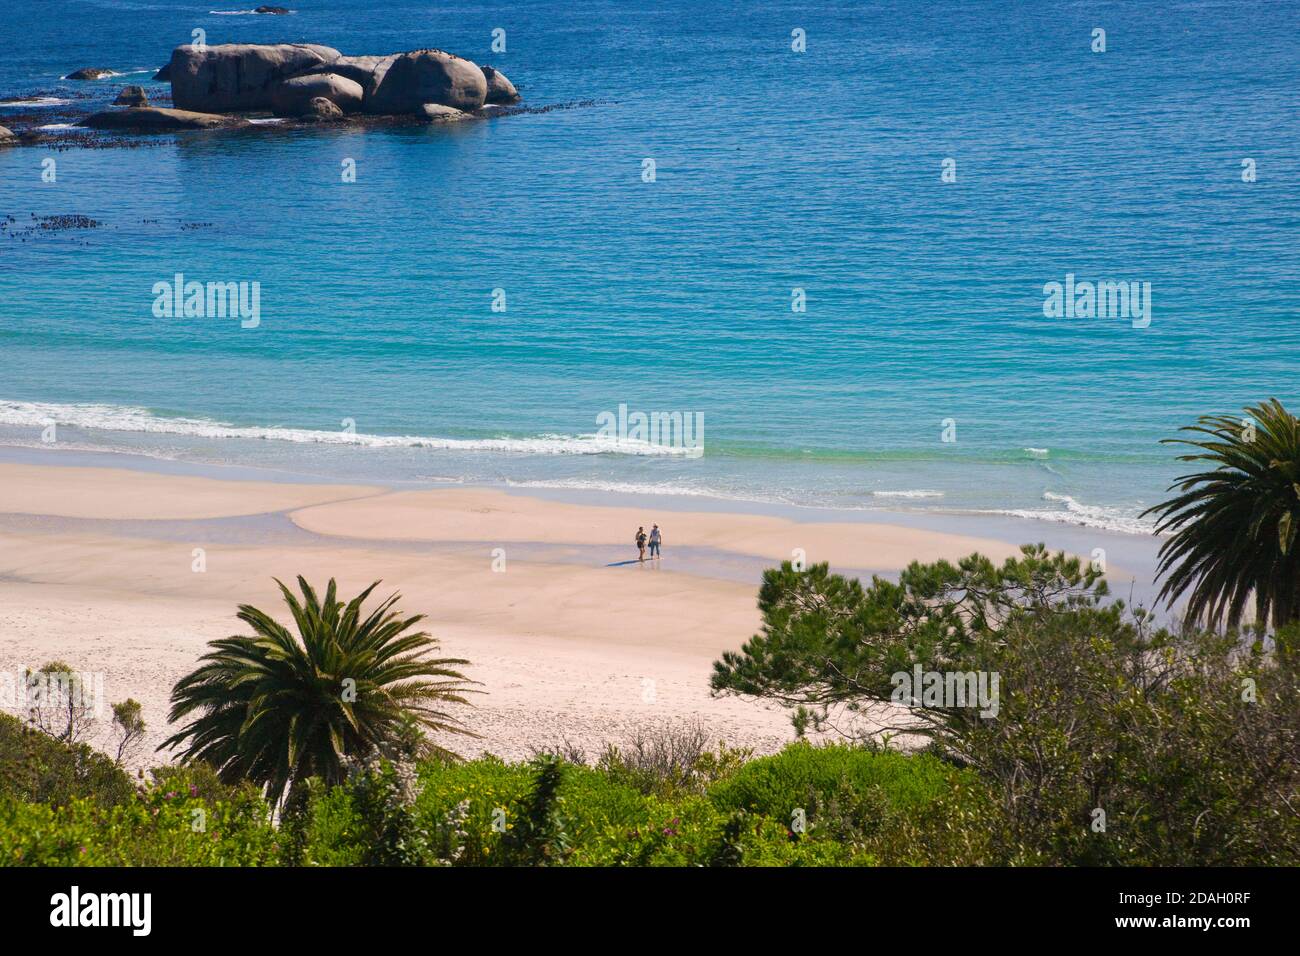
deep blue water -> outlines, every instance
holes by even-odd
[[[51,420],[62,443],[340,475],[630,487],[844,506],[1014,510],[1122,527],[1180,471],[1161,439],[1201,414],[1233,410],[1271,395],[1300,406],[1300,5],[1293,3],[657,3],[424,4],[300,0],[294,17],[213,16],[223,3],[2,2],[0,96],[92,89],[100,100],[147,73],[84,85],[58,79],[79,66],[153,71],[198,27],[209,41],[317,41],[354,54],[437,46],[503,69],[533,107],[597,99],[598,104],[438,129],[193,133],[140,149],[0,150],[0,215],[17,219],[0,242],[0,442],[35,443]],[[619,408],[704,414],[704,457],[593,452],[597,415]],[[155,318],[152,286],[180,272],[190,279],[259,282],[260,326],[213,318]],[[1066,277],[1151,283],[1152,322],[1043,316],[1043,285]],[[12,235],[35,215],[89,215],[101,228]],[[489,51],[494,27],[506,29],[506,53]],[[806,289],[807,312],[791,312],[792,288]],[[1091,52],[1093,27],[1106,29],[1107,52]],[[44,158],[57,161],[57,183],[41,182]],[[792,29],[807,31],[807,52],[791,51]],[[943,159],[956,159],[957,182],[941,182]],[[1257,182],[1242,182],[1242,159],[1256,161]],[[341,181],[343,160],[356,160],[357,182]],[[505,289],[507,312],[490,310],[495,288]],[[956,442],[941,442],[944,419],[956,421]],[[642,180],[645,158],[656,161],[656,182]]]

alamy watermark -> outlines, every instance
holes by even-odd
[[[1048,318],[1102,318],[1130,320],[1133,328],[1145,328],[1150,325],[1152,314],[1151,285],[1150,281],[1124,280],[1076,281],[1074,273],[1067,273],[1064,282],[1050,281],[1043,286],[1043,315]]]
[[[0,710],[36,719],[41,715],[52,715],[55,722],[63,721],[63,715],[83,715],[100,719],[104,714],[105,698],[104,690],[105,676],[103,672],[76,672],[57,666],[38,670],[0,671]]]
[[[931,708],[979,708],[979,717],[996,718],[1000,708],[999,699],[1000,676],[998,672],[974,671],[926,671],[917,663],[911,673],[902,671],[891,674],[891,683],[895,686],[890,700],[912,707]]]
[[[150,936],[151,924],[152,894],[147,892],[98,893],[81,891],[79,885],[72,885],[68,893],[56,893],[50,897],[51,910],[49,920],[51,926],[59,928],[94,927],[121,927],[131,929],[133,937]]]
[[[629,411],[627,404],[619,404],[617,412],[603,411],[596,416],[597,439],[620,445],[647,445],[679,450],[688,458],[700,458],[704,452],[704,412],[685,412],[679,411],[655,412]]]
[[[239,318],[241,327],[247,329],[256,328],[260,323],[260,281],[208,281],[186,280],[183,273],[176,273],[172,282],[165,280],[155,283],[151,289],[154,297],[153,314],[156,318]]]

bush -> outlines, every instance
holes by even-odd
[[[956,852],[1006,864],[1093,865],[1293,865],[1300,861],[1300,677],[1293,628],[1281,628],[1271,642],[1261,635],[1153,628],[1149,615],[1109,600],[1099,571],[1037,545],[999,567],[977,554],[957,563],[911,564],[894,583],[876,577],[868,586],[830,573],[825,563],[798,571],[789,563],[765,573],[760,597],[764,628],[751,641],[714,664],[714,692],[771,698],[796,708],[796,727],[891,704],[898,707],[893,730],[929,738],[931,752],[978,775],[983,786],[962,784],[933,806],[963,828],[940,830],[898,802],[912,787],[906,776],[880,790],[868,773],[836,785],[810,770],[763,784],[764,760],[749,765],[713,793],[723,806],[787,815],[796,799],[815,804],[822,826],[886,859],[944,860]],[[908,688],[914,667],[947,678],[987,680],[994,698],[980,703]],[[925,762],[908,763],[909,773],[925,769]],[[936,844],[915,846],[927,833]]]
[[[748,749],[730,748],[720,741],[714,749],[708,732],[700,721],[667,722],[635,728],[618,743],[609,742],[593,761],[584,750],[564,739],[560,744],[535,751],[535,755],[554,755],[570,763],[595,767],[612,780],[629,786],[643,794],[664,797],[705,793],[711,785],[735,772],[753,752]]]
[[[88,799],[76,799],[59,807],[0,798],[0,862],[6,865],[68,866],[252,866],[273,865],[278,859],[277,833],[271,822],[268,806],[257,796],[210,804],[186,791],[164,790],[154,787],[112,807],[103,807]]]
[[[960,736],[960,752],[988,780],[998,797],[1004,824],[995,828],[1006,863],[1161,866],[1295,865],[1300,862],[1300,705],[1294,661],[1272,655],[1232,634],[1159,632],[1135,645],[1079,615],[1059,615],[1034,622],[1015,622],[1006,629],[1001,668],[1004,690],[999,718],[971,726]]]
[[[85,798],[102,807],[110,807],[134,798],[136,788],[130,777],[107,756],[82,743],[68,744],[24,724],[13,716],[0,714],[0,796],[54,806],[63,806],[79,798]]]
[[[732,777],[710,789],[710,799],[723,812],[756,815],[782,824],[802,843],[829,841],[849,849],[853,857],[895,865],[922,862],[959,863],[970,852],[967,848],[939,847],[924,848],[914,843],[943,806],[953,807],[962,788],[979,790],[975,776],[927,754],[910,755],[843,744],[818,746],[802,742],[788,746],[781,753],[748,762]]]
[[[544,757],[527,764],[507,764],[493,757],[457,764],[425,762],[414,782],[401,767],[385,762],[357,767],[343,784],[331,787],[312,779],[294,791],[277,831],[265,801],[252,785],[225,785],[204,765],[156,768],[152,785],[115,806],[103,807],[82,798],[56,808],[12,799],[0,800],[0,862],[31,865],[271,865],[279,863],[325,866],[401,865],[540,866],[818,866],[869,865],[881,860],[904,862],[959,862],[975,853],[950,838],[943,844],[942,824],[928,820],[945,799],[957,802],[968,775],[927,756],[911,757],[844,746],[824,747],[797,744],[778,755],[751,762],[707,792],[666,797],[643,793],[613,772]],[[795,833],[789,810],[805,805],[810,826]],[[982,827],[994,818],[982,803],[967,816]]]
[[[412,802],[410,770],[385,759],[355,766],[344,784],[328,788],[318,779],[310,780],[305,794],[298,795],[302,807],[295,806],[284,829],[293,846],[285,862],[330,866],[418,866],[439,864],[435,844],[417,822]]]
[[[569,853],[568,837],[565,831],[566,820],[561,811],[562,800],[559,796],[559,790],[564,778],[564,762],[552,755],[544,755],[536,758],[530,765],[533,775],[532,787],[525,800],[516,805],[515,812],[507,822],[501,843],[503,864],[513,866],[538,866],[562,864]]]
[[[491,756],[460,764],[427,763],[421,769],[422,791],[416,801],[416,813],[421,827],[443,848],[442,858],[452,859],[451,844],[455,847],[454,861],[460,865],[507,865],[508,859],[518,859],[522,848],[516,842],[507,847],[503,838],[522,824],[537,836],[543,827],[539,816],[545,808],[535,800],[540,764],[507,764]],[[621,832],[648,820],[647,799],[634,789],[595,770],[575,764],[565,764],[548,806],[556,818],[550,825],[563,829],[567,860],[581,862],[585,847],[608,830]]]
[[[816,821],[818,810],[832,800],[878,794],[882,806],[901,811],[923,811],[953,785],[958,772],[951,766],[929,755],[908,756],[895,752],[842,744],[819,746],[801,742],[790,745],[778,754],[750,761],[731,777],[710,789],[711,800],[723,810],[742,810],[790,822],[796,809],[803,809],[810,823]]]
[[[861,848],[825,839],[810,839],[791,832],[786,816],[768,816],[759,808],[737,815],[706,795],[659,796],[643,793],[625,781],[623,771],[561,763],[554,759],[530,765],[508,765],[493,757],[453,766],[427,765],[422,774],[424,789],[417,801],[419,825],[435,839],[456,833],[454,862],[460,865],[530,865],[562,863],[577,866],[840,865],[874,862]]]
[[[170,791],[183,792],[209,803],[225,802],[230,803],[255,799],[260,796],[260,792],[255,785],[248,782],[229,784],[222,781],[216,770],[207,763],[197,762],[191,764],[163,765],[152,768],[149,772],[153,787],[164,792]]]

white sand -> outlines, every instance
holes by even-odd
[[[238,602],[254,603],[282,617],[272,576],[291,582],[300,572],[320,588],[334,575],[346,596],[379,578],[383,594],[399,589],[405,610],[424,613],[446,656],[469,658],[465,671],[485,692],[462,717],[482,739],[443,741],[464,755],[487,751],[514,758],[565,738],[591,750],[638,725],[698,719],[717,738],[769,752],[793,737],[786,713],[773,705],[709,695],[710,665],[724,650],[738,647],[758,629],[757,585],[674,571],[673,547],[702,546],[773,563],[802,547],[810,560],[894,570],[914,559],[956,558],[977,549],[999,560],[1017,550],[1005,543],[878,524],[803,523],[759,515],[674,512],[665,524],[665,559],[658,565],[605,566],[635,556],[630,535],[648,519],[636,509],[560,504],[488,490],[393,492],[354,486],[301,485],[177,477],[117,469],[0,465],[0,514],[61,516],[58,521],[10,521],[0,533],[0,671],[16,672],[59,658],[80,671],[102,672],[109,702],[132,697],[143,703],[150,751],[168,734],[168,699],[173,682],[195,667],[209,640],[244,631],[234,616]],[[267,536],[267,543],[214,544],[206,518],[283,512],[310,534]],[[77,519],[170,518],[156,536]],[[195,520],[193,540],[178,540],[175,521]],[[492,571],[492,549],[505,548],[506,571]],[[206,571],[192,571],[195,547],[206,549]],[[537,543],[575,549],[558,560]],[[585,561],[595,544],[602,559]]]

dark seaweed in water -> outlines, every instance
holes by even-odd
[[[41,216],[31,213],[29,222],[20,225],[18,220],[12,214],[0,220],[0,233],[24,241],[30,236],[41,233],[60,232],[70,230],[87,230],[102,227],[104,223],[79,214],[45,215]]]
[[[38,145],[51,151],[63,152],[74,148],[81,149],[122,149],[137,148],[146,146],[153,147],[164,145],[165,141],[157,138],[147,139],[112,138],[87,130],[39,131],[29,130],[18,134],[19,145]]]
[[[557,111],[584,108],[606,105],[611,105],[617,102],[610,100],[589,99],[539,106],[513,106],[499,107],[493,110],[491,115],[495,117],[504,116],[539,114],[543,114]]]
[[[76,214],[55,215],[43,216],[38,217],[32,214],[37,221],[37,228],[47,230],[82,229],[99,228],[103,223],[85,216]]]

